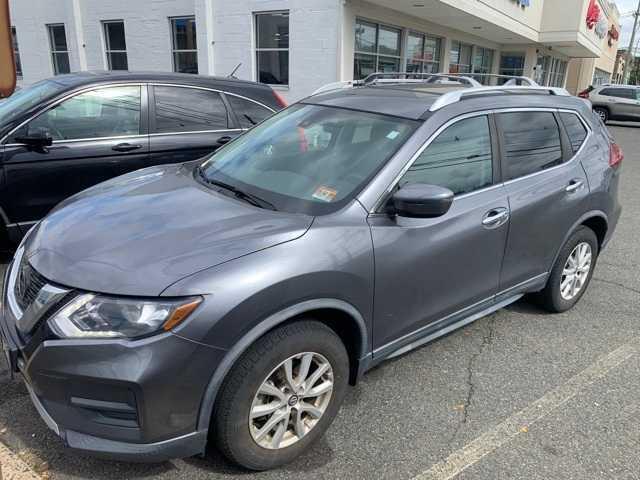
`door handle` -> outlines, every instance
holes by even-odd
[[[573,180],[565,187],[565,191],[569,193],[572,193],[582,188],[584,184],[582,180]]]
[[[482,225],[487,228],[496,228],[504,224],[509,218],[509,209],[502,207],[500,208],[496,208],[491,210],[485,214],[482,221]]]
[[[231,141],[232,139],[232,137],[228,136],[224,136],[219,138],[218,138],[216,142],[216,145],[221,146]]]
[[[142,147],[140,144],[121,143],[112,147],[112,150],[122,152],[126,152],[138,149]]]

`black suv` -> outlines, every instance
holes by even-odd
[[[0,182],[0,214],[11,239],[17,240],[38,220],[60,201],[92,185],[127,172],[153,165],[188,161],[204,156],[285,106],[284,100],[267,85],[230,78],[221,78],[169,73],[83,72],[48,79],[20,91],[0,104],[0,155],[2,159]]]

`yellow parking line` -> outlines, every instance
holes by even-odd
[[[596,362],[557,388],[549,392],[536,401],[453,453],[443,460],[417,476],[412,480],[450,480],[521,433],[526,432],[529,426],[548,415],[555,409],[561,406],[577,395],[584,389],[595,381],[604,377],[607,373],[633,356],[640,353],[640,338],[636,338],[612,352],[599,358]]]

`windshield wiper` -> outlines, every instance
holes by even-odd
[[[198,167],[197,171],[202,180],[208,184],[222,188],[234,194],[234,196],[251,204],[258,207],[267,209],[277,211],[275,205],[253,194],[243,191],[232,185],[224,182],[208,178],[201,167]]]

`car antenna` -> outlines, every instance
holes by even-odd
[[[241,67],[242,63],[241,61],[233,70],[228,76],[228,78],[238,78],[234,76],[236,75],[235,74],[240,67]]]

